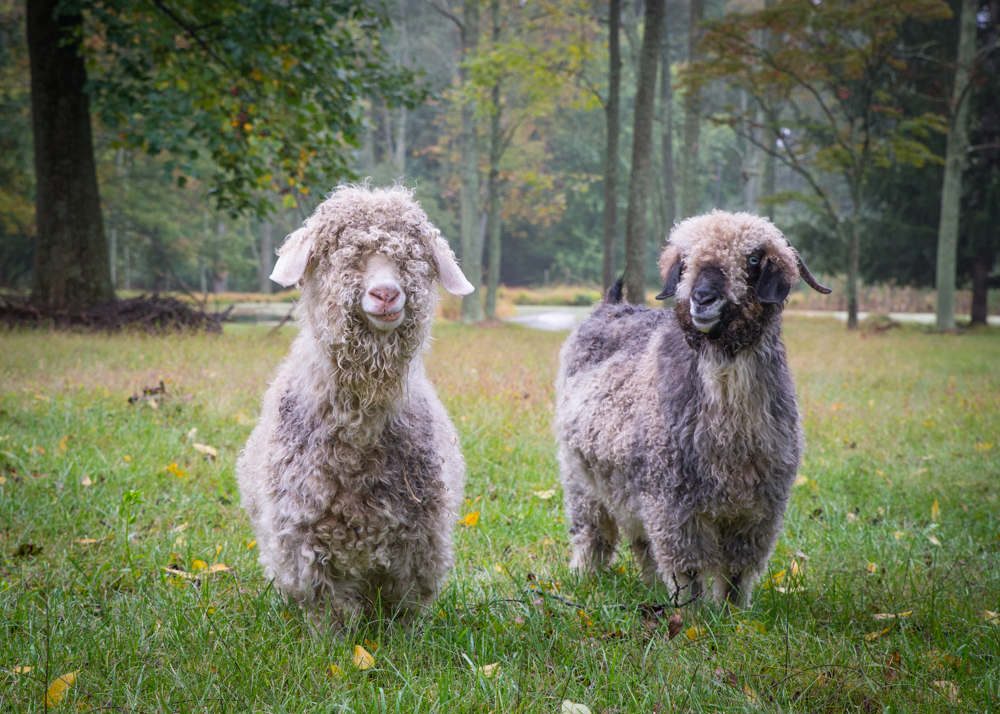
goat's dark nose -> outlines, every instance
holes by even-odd
[[[718,300],[719,296],[719,292],[713,287],[709,285],[699,285],[692,291],[692,298],[694,302],[701,306],[706,306],[711,304]]]
[[[396,301],[400,294],[399,290],[390,286],[378,286],[369,290],[369,294],[374,298],[384,304],[388,305]]]

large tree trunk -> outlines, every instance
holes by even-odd
[[[665,10],[662,32],[660,66],[660,109],[661,131],[662,173],[664,189],[664,196],[662,210],[662,224],[664,233],[669,234],[676,218],[676,194],[673,161],[672,133],[673,129],[672,95],[668,23],[667,14]]]
[[[607,129],[604,174],[604,249],[602,275],[602,285],[606,292],[615,280],[615,256],[617,240],[617,181],[620,103],[621,58],[620,46],[621,0],[609,0],[609,83],[607,103],[605,107]]]
[[[630,177],[626,235],[626,285],[627,299],[630,303],[645,304],[646,277],[645,272],[647,199],[652,148],[652,129],[661,34],[663,26],[664,0],[646,0],[645,25],[641,49],[634,117],[632,164]]]
[[[273,226],[270,220],[264,220],[261,225],[261,241],[260,250],[258,258],[258,280],[259,292],[269,295],[272,291],[272,283],[269,277],[273,269],[274,254],[274,250],[272,230]]]
[[[858,329],[858,292],[860,245],[860,220],[861,216],[860,193],[860,188],[853,192],[852,198],[853,202],[850,222],[847,227],[849,234],[849,238],[847,289],[847,330],[854,330]]]
[[[968,94],[969,70],[975,54],[977,0],[962,0],[959,24],[959,38],[957,64],[952,94],[940,212],[936,269],[937,304],[936,309],[936,327],[940,330],[950,330],[955,328],[955,293],[957,265],[957,245],[962,187],[962,175],[965,165],[966,131],[968,111]]]
[[[474,100],[470,98],[463,103],[461,110],[461,177],[460,196],[462,269],[466,277],[475,289],[472,293],[462,298],[461,320],[466,323],[481,322],[483,318],[481,292],[481,251],[479,237],[479,178],[475,112],[476,108]],[[474,58],[478,42],[479,0],[465,0],[460,32],[463,62]],[[464,65],[460,70],[460,79],[463,86],[469,81],[468,70]]]
[[[686,218],[694,215],[698,212],[699,197],[698,148],[701,120],[700,113],[701,109],[700,92],[696,89],[688,89],[684,96],[684,138],[682,150],[682,173],[683,177],[682,194],[682,215]],[[704,0],[690,0],[690,20],[688,40],[688,61],[694,61],[697,57],[696,48],[701,36],[701,25],[704,15]]]
[[[982,246],[977,252],[972,269],[972,301],[970,315],[971,325],[986,325],[988,316],[988,292],[990,281],[989,272],[995,260],[995,254],[986,246]]]
[[[486,318],[492,320],[497,318],[496,307],[499,282],[501,253],[501,204],[499,180],[499,165],[503,151],[503,137],[501,121],[501,82],[498,78],[492,89],[493,113],[491,117],[488,187],[487,246],[488,257],[487,290],[485,302]],[[492,28],[492,38],[494,45],[499,42],[501,29],[500,6],[499,0],[491,0]]]
[[[32,292],[33,299],[53,309],[79,308],[114,300],[114,294],[95,169],[88,97],[83,90],[87,80],[83,59],[79,53],[83,28],[81,14],[54,15],[60,0],[28,0],[26,21],[31,73],[31,104],[36,180],[36,207],[37,235]]]

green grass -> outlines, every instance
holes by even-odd
[[[567,572],[567,541],[550,423],[557,352],[564,336],[501,326],[475,328],[440,323],[427,367],[459,429],[468,464],[467,512],[481,512],[477,526],[457,528],[457,568],[441,598],[411,626],[370,623],[341,642],[312,636],[297,608],[287,606],[262,578],[249,525],[238,504],[233,464],[253,424],[260,395],[293,333],[243,328],[223,336],[158,338],[7,332],[0,340],[0,712],[42,712],[46,689],[60,674],[78,673],[59,709],[128,712],[558,712],[565,698],[602,712],[844,712],[991,710],[1000,702],[1000,625],[987,622],[983,612],[1000,610],[1000,333],[992,330],[945,337],[906,327],[878,337],[846,334],[837,323],[800,319],[785,324],[809,444],[770,571],[780,582],[758,591],[750,609],[731,617],[712,607],[683,611],[682,633],[669,640],[667,619],[640,607],[667,599],[639,583],[627,548],[617,568],[595,579],[579,579]],[[162,378],[169,394],[157,408],[126,399]],[[374,668],[363,672],[351,663],[353,646],[377,642]],[[197,561],[232,569],[190,580],[165,572],[172,565],[196,574]],[[219,449],[213,462],[194,449],[195,441]],[[499,662],[499,673],[487,678],[474,668]],[[877,620],[875,614],[909,612],[903,619]],[[584,605],[582,613],[549,593]]]

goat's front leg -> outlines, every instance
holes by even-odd
[[[569,567],[579,572],[593,573],[613,560],[618,542],[619,532],[617,523],[604,506],[594,495],[583,474],[586,467],[578,457],[564,454],[560,460],[563,468],[564,501],[566,516],[569,526],[572,553]]]

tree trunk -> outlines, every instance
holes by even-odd
[[[491,119],[488,188],[488,201],[487,234],[488,256],[487,289],[485,303],[486,319],[497,320],[496,306],[499,281],[501,254],[501,204],[499,180],[499,163],[502,157],[503,141],[500,106],[501,100],[501,80],[497,79],[492,89],[493,112]],[[492,28],[492,39],[495,47],[500,38],[501,22],[499,0],[491,0]]]
[[[755,103],[750,114],[752,124],[748,129],[751,138],[746,143],[742,174],[744,194],[744,210],[750,213],[757,213],[760,195],[760,165],[761,151],[757,147],[755,141],[759,140],[759,133],[755,127],[758,111]],[[755,101],[745,92],[741,92],[741,99],[744,115],[751,110],[749,103]]]
[[[652,130],[661,34],[663,26],[664,0],[646,0],[645,24],[640,54],[640,61],[634,115],[632,165],[630,177],[626,235],[626,285],[627,299],[630,303],[645,304],[646,220],[648,187],[652,148]]]
[[[971,325],[986,325],[988,316],[988,305],[989,273],[995,259],[993,252],[987,247],[983,246],[977,252],[972,269],[972,301],[970,315]]]
[[[407,110],[406,106],[401,106],[398,111],[395,148],[393,159],[394,167],[397,174],[400,178],[405,174],[406,162],[406,136]],[[407,55],[409,51],[407,19],[408,13],[405,0],[399,0],[400,17],[398,24],[400,32],[398,64],[403,67],[407,66]]]
[[[54,14],[61,0],[28,0],[26,19],[31,76],[31,104],[36,182],[36,209],[37,237],[31,298],[53,309],[80,308],[114,300],[108,247],[104,231],[94,160],[88,97],[84,90],[87,79],[83,58],[79,53],[83,22],[81,14]]]
[[[269,295],[272,291],[272,284],[269,277],[273,269],[274,250],[272,230],[273,226],[270,220],[264,220],[261,225],[261,242],[258,260],[258,280],[259,292]]]
[[[690,88],[684,95],[684,137],[682,151],[682,173],[683,177],[682,196],[682,215],[685,219],[697,214],[699,201],[698,147],[700,131],[700,91]],[[700,39],[702,21],[704,16],[704,0],[690,0],[690,21],[688,39],[688,61],[692,63],[697,57],[696,47]]]
[[[660,67],[661,67],[660,84],[661,151],[662,155],[662,174],[664,189],[664,196],[662,210],[662,224],[664,233],[669,234],[676,218],[676,193],[673,158],[672,133],[673,129],[672,96],[668,25],[667,14],[664,11],[664,25],[662,29]]]
[[[461,183],[460,190],[462,271],[475,289],[472,293],[462,298],[461,320],[466,323],[481,322],[483,318],[481,292],[481,253],[479,241],[479,182],[475,116],[476,108],[474,100],[470,98],[463,103],[461,110]],[[463,62],[472,59],[475,55],[478,42],[479,0],[465,0],[460,33]],[[463,66],[460,70],[460,79],[463,86],[469,81],[469,70]]]
[[[852,213],[848,227],[849,233],[849,241],[847,291],[848,312],[847,319],[847,330],[854,330],[858,329],[858,291],[860,244],[860,223],[861,211],[859,189],[852,198]]]
[[[602,278],[603,288],[606,292],[615,280],[615,256],[617,240],[617,178],[619,133],[621,62],[620,44],[621,0],[610,0],[609,7],[609,83],[607,103],[605,107],[607,129],[604,174],[604,247]]]
[[[962,0],[959,24],[959,38],[957,64],[951,100],[951,108],[941,200],[936,269],[937,304],[936,309],[936,327],[940,330],[951,330],[955,328],[955,293],[957,265],[957,245],[962,187],[962,175],[965,164],[966,134],[969,94],[966,90],[969,80],[969,70],[975,54],[977,0]]]

